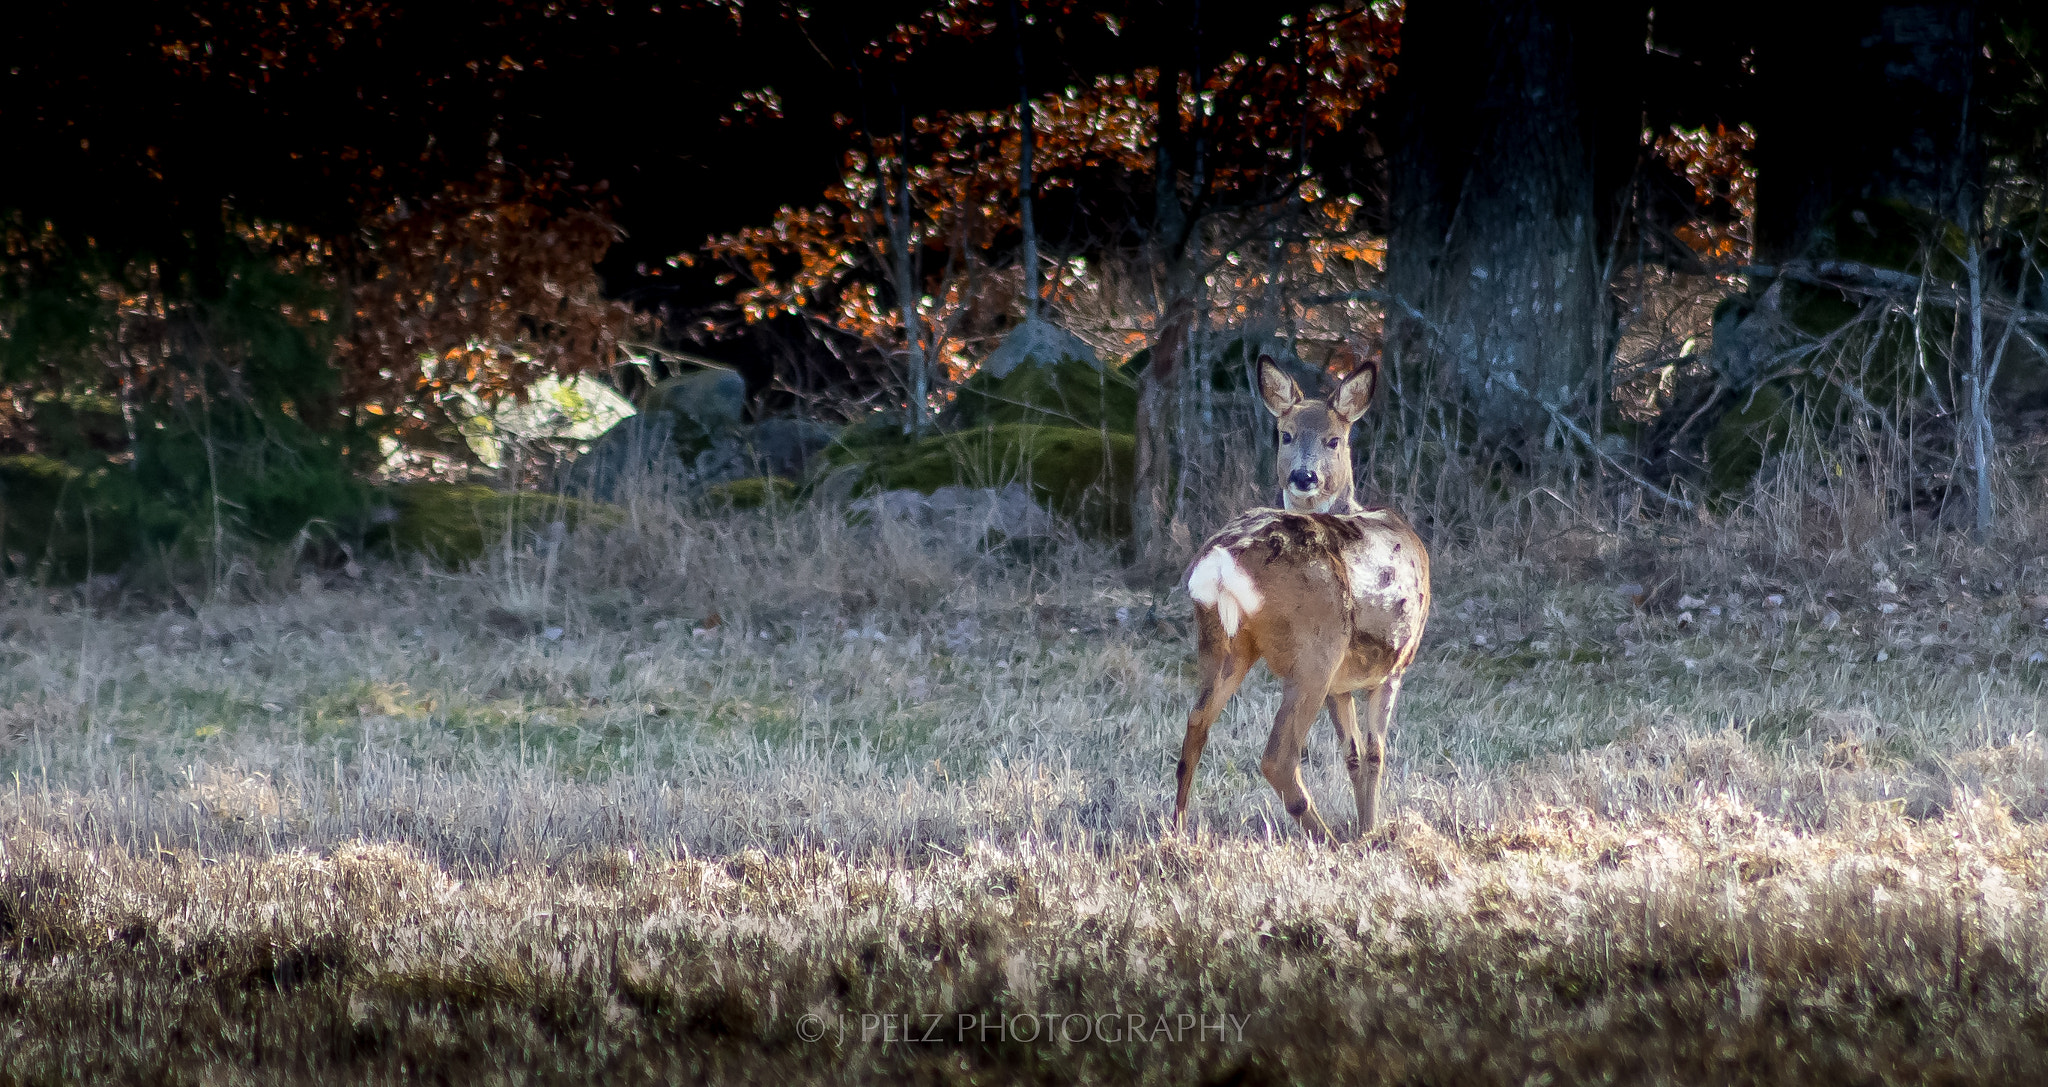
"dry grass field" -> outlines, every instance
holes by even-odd
[[[672,503],[637,502],[623,527],[506,542],[472,571],[374,563],[358,577],[249,562],[210,592],[83,593],[9,585],[0,640],[0,1083],[840,1081],[1970,1083],[2048,1080],[2048,753],[2039,732],[2048,643],[2048,563],[2033,549],[2043,496],[2014,492],[1995,545],[1894,525],[1882,502],[1788,470],[1715,516],[1615,517],[1540,495],[1431,524],[1438,602],[1392,738],[1388,828],[1330,849],[1303,844],[1256,768],[1278,692],[1261,670],[1227,711],[1202,765],[1189,834],[1168,833],[1172,768],[1191,691],[1185,599],[1130,580],[1110,556],[1080,540],[1020,551],[847,518],[829,507],[685,516]],[[1318,725],[1306,775],[1325,812],[1349,818],[1349,789],[1327,725]]]

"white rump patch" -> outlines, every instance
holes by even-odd
[[[1199,603],[1215,607],[1227,637],[1234,637],[1244,619],[1256,613],[1263,602],[1262,596],[1247,574],[1226,547],[1216,547],[1203,556],[1190,571],[1188,586],[1189,595]]]

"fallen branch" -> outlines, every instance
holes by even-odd
[[[1847,261],[1825,260],[1821,261],[1788,261],[1781,265],[1743,265],[1731,270],[1735,273],[1764,278],[1785,278],[1816,285],[1856,289],[1911,292],[1919,289],[1921,277],[1906,272]]]
[[[1546,411],[1556,423],[1581,442],[1588,451],[1611,466],[1626,478],[1665,501],[1688,511],[1696,510],[1696,505],[1659,487],[1632,471],[1600,447],[1596,441],[1575,421],[1555,405],[1531,393],[1520,385],[1513,373],[1509,372],[1499,378],[1506,387],[1534,401]]]

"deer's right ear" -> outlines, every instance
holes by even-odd
[[[1279,417],[1302,401],[1302,395],[1295,381],[1283,372],[1269,355],[1261,355],[1258,365],[1259,392],[1265,405],[1274,416]]]

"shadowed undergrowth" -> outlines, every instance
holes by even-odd
[[[96,849],[18,824],[3,837],[6,1044],[0,1077],[241,1081],[406,1077],[437,1071],[501,1080],[826,1078],[883,1082],[899,1077],[1285,1081],[1331,1075],[1380,1081],[1520,1083],[1534,1077],[1702,1082],[2029,1081],[2047,1072],[2040,831],[1990,802],[1969,803],[1922,824],[1883,804],[1848,807],[1833,830],[1802,836],[1738,803],[1714,799],[1677,814],[1609,820],[1582,809],[1534,810],[1453,839],[1411,812],[1371,846],[1322,851],[1252,840],[1128,841],[1100,850],[1036,841],[970,844],[962,856],[851,859],[830,849],[747,850],[711,859],[596,850],[573,862],[461,876],[401,845],[363,844],[275,856]],[[38,822],[52,814],[28,803],[12,812]]]

